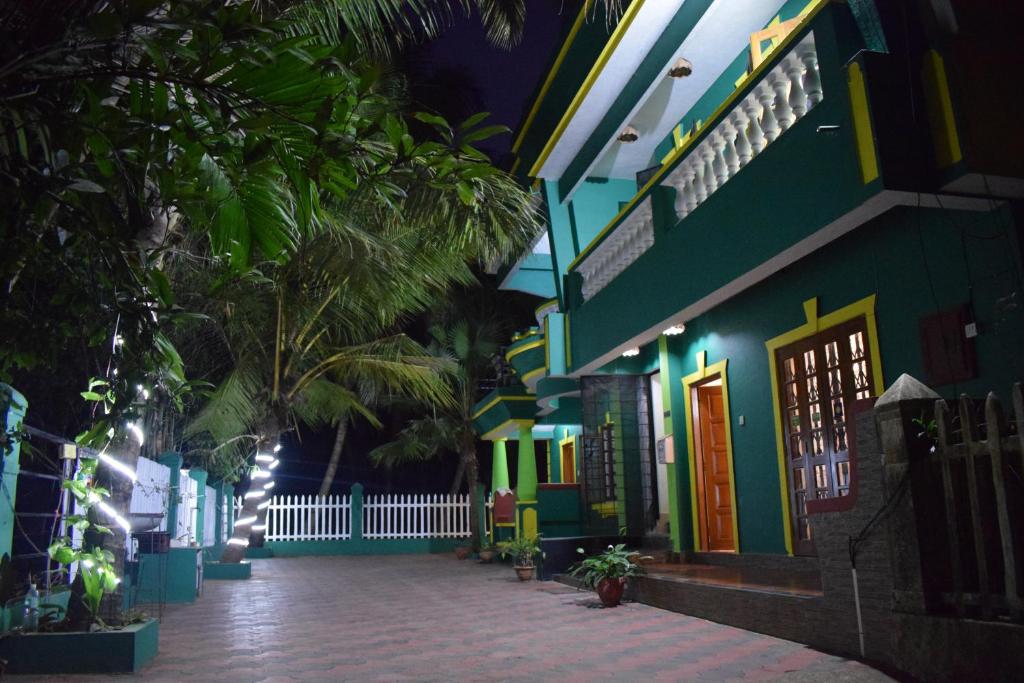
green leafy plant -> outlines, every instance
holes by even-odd
[[[115,591],[121,580],[112,566],[116,558],[110,551],[98,546],[87,547],[83,545],[75,546],[71,536],[65,536],[58,539],[48,547],[49,557],[65,569],[77,561],[84,592],[82,598],[94,620],[99,621],[99,608],[104,595]],[[108,490],[91,484],[98,464],[96,459],[83,459],[74,479],[63,482],[62,486],[73,495],[83,513],[66,517],[67,526],[78,531],[83,539],[88,534],[112,534],[112,529],[89,520],[89,512],[94,506],[110,495]]]
[[[912,423],[919,427],[922,430],[917,434],[918,438],[924,438],[929,440],[933,443],[929,451],[933,454],[936,450],[939,442],[938,433],[938,426],[935,419],[928,419],[923,411],[920,417],[912,419]]]
[[[528,536],[524,535],[511,540],[498,543],[497,548],[502,558],[512,557],[514,566],[519,567],[530,567],[534,566],[534,559],[541,551],[539,544],[540,536]]]
[[[643,567],[635,560],[648,559],[654,559],[647,556],[640,556],[635,552],[626,550],[624,544],[608,545],[606,550],[599,555],[587,557],[576,564],[569,570],[569,575],[580,578],[583,585],[588,588],[595,588],[603,579],[623,579],[643,574]],[[585,554],[584,548],[577,548],[577,554]]]

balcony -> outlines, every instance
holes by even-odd
[[[814,31],[807,31],[793,46],[777,52],[774,58],[752,74],[737,92],[744,91],[745,97],[731,98],[692,136],[690,144],[678,149],[653,182],[676,189],[674,208],[677,220],[683,220],[823,100],[824,95],[819,70]],[[649,183],[577,260],[574,270],[582,276],[582,298],[587,302],[654,245],[654,218]]]
[[[536,390],[537,381],[544,375],[546,367],[546,354],[547,350],[544,333],[536,328],[532,328],[526,332],[518,334],[513,338],[513,342],[507,349],[505,353],[505,360],[514,369],[520,380],[532,394]]]

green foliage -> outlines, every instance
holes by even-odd
[[[533,567],[535,558],[541,551],[539,544],[540,536],[526,536],[525,534],[507,541],[499,542],[497,545],[498,552],[502,558],[512,557],[514,566],[521,567]]]
[[[575,577],[579,577],[584,586],[593,589],[603,579],[629,578],[643,573],[643,567],[636,563],[636,559],[653,559],[648,556],[640,556],[635,552],[626,550],[624,544],[608,545],[606,550],[598,555],[585,558],[571,568],[569,574]],[[584,554],[583,548],[577,548],[577,553]]]
[[[114,592],[121,580],[117,576],[113,566],[115,559],[110,551],[97,546],[86,547],[82,545],[74,546],[71,536],[64,536],[54,541],[47,549],[50,559],[63,567],[78,563],[78,571],[82,577],[84,590],[83,599],[92,617],[98,620],[100,604],[104,595]],[[83,539],[92,534],[112,534],[111,529],[90,520],[90,509],[111,494],[108,490],[92,485],[98,463],[95,459],[82,459],[76,478],[62,482],[62,487],[72,495],[83,513],[66,517],[67,524],[79,532],[79,537]]]

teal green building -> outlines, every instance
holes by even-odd
[[[927,2],[854,0],[633,0],[611,29],[600,15],[582,13],[568,32],[514,142],[514,173],[538,195],[548,228],[530,250],[499,273],[503,288],[537,295],[537,326],[514,336],[504,356],[518,380],[482,398],[474,416],[480,436],[494,443],[494,490],[509,487],[507,442],[518,441],[517,514],[497,525],[547,536],[669,534],[674,551],[814,555],[807,504],[848,494],[852,478],[848,416],[907,372],[947,397],[1006,392],[1023,375],[1024,309],[1020,200],[1024,195],[1024,142],[1011,112],[1021,97],[1010,70],[991,69],[1014,52],[1012,37],[985,9],[965,0]],[[540,486],[529,455],[546,441],[547,483]]]

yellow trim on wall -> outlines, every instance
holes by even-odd
[[[525,374],[521,378],[521,380],[524,384],[530,381],[536,377],[546,374],[546,370],[544,367],[540,367]],[[529,387],[526,388],[529,390]]]
[[[573,484],[577,481],[576,473],[577,463],[577,458],[576,435],[569,435],[558,441],[558,451],[557,455],[559,459],[560,468],[560,479],[561,483],[566,483],[565,481],[564,470],[562,466],[562,450],[563,446],[571,443],[573,446],[572,454],[573,458]]]
[[[567,267],[567,272],[573,270],[614,226],[632,211],[649,189],[660,182],[669,172],[672,164],[686,154],[711,122],[716,122],[722,114],[733,106],[743,88],[750,82],[760,77],[767,69],[771,61],[764,62],[746,76],[745,82],[738,84],[736,90],[720,104],[708,118],[695,127],[692,137],[682,146],[677,148],[666,158],[661,167],[607,225],[602,229]],[[814,0],[815,6],[804,15],[799,25],[780,42],[780,48],[784,48],[794,41],[800,33],[826,5],[834,0]],[[535,175],[532,170],[530,175]]]
[[[788,478],[776,358],[776,350],[783,347],[863,315],[866,319],[870,361],[875,395],[880,396],[884,391],[884,386],[875,313],[876,295],[873,294],[822,317],[818,316],[818,298],[807,299],[803,304],[806,322],[800,326],[765,342],[768,351],[779,475],[779,482],[785,543],[788,554],[793,555],[793,544],[789,502]]]
[[[545,340],[543,338],[521,345],[509,350],[505,355],[506,361],[510,361],[512,357],[531,349],[536,348],[545,344]]]
[[[862,172],[862,180],[865,185],[879,177],[879,173],[874,138],[864,78],[860,65],[855,62],[848,66],[848,84],[858,155]]]
[[[937,51],[931,49],[925,52],[922,66],[925,101],[935,150],[936,160],[940,168],[944,168],[962,160],[962,155],[943,57]]]
[[[564,347],[566,370],[571,370],[572,366],[572,351],[570,331],[570,314],[566,313],[563,318],[564,330]]]
[[[535,397],[531,396],[498,396],[474,413],[471,419],[476,419],[502,401],[536,401]]]
[[[541,105],[548,92],[578,33],[585,23],[587,11],[592,4],[586,1],[578,15],[571,30],[561,48],[552,67],[549,71],[541,88],[511,148],[512,153],[517,153],[538,112]],[[519,159],[515,162],[518,166]]]
[[[703,539],[700,534],[696,477],[696,461],[695,436],[693,426],[693,410],[691,392],[692,387],[716,375],[720,376],[722,384],[723,411],[725,415],[725,425],[728,467],[730,482],[730,491],[735,552],[740,553],[740,539],[738,531],[738,509],[735,485],[735,479],[727,369],[728,358],[710,365],[706,364],[707,352],[702,350],[695,353],[697,370],[681,379],[683,388],[690,478],[692,520],[695,550],[703,550]]]
[[[552,151],[610,59],[644,3],[644,0],[633,0],[620,20],[608,42],[605,46],[546,144],[529,172],[529,176],[536,177]]]
[[[558,298],[553,298],[543,302],[534,308],[534,313],[535,311],[535,316],[539,315],[540,311],[550,306],[558,304]]]
[[[511,426],[522,427],[532,427],[534,423],[534,420],[524,419],[511,419],[502,423],[479,437],[482,440],[496,440],[492,437]]]

